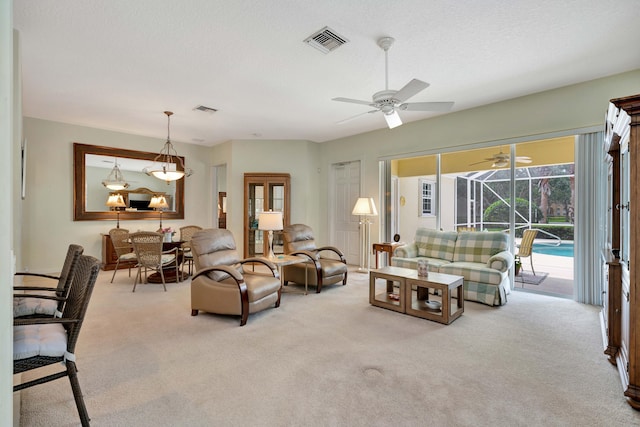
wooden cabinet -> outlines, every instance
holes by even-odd
[[[110,236],[107,234],[102,234],[102,269],[106,271],[107,270],[114,270],[116,266],[118,258],[113,246]],[[118,265],[118,269],[122,269],[136,266],[136,261],[123,261]]]
[[[245,173],[244,179],[244,257],[262,256],[268,253],[268,244],[266,233],[258,229],[258,217],[261,212],[272,210],[283,212],[283,224],[288,226],[290,219],[290,175],[281,173]],[[274,253],[282,253],[282,231],[274,231],[273,235]]]
[[[611,218],[609,218],[611,254],[608,264],[608,280],[605,286],[604,306],[602,318],[605,335],[605,352],[611,363],[617,366],[628,403],[636,409],[640,409],[640,285],[639,281],[640,249],[640,150],[640,94],[629,97],[611,100],[612,105],[609,111],[606,127],[605,141],[609,146],[609,153],[611,157]]]

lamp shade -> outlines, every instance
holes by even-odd
[[[263,212],[259,214],[258,222],[258,229],[267,231],[268,230],[274,231],[283,229],[283,216],[282,212],[276,212],[271,211],[267,212]]]
[[[167,208],[169,207],[165,197],[161,195],[162,196],[153,196],[150,201],[149,206],[150,208],[159,209]]]
[[[111,207],[126,207],[126,205],[121,194],[113,194],[113,195],[109,195],[108,199],[106,203],[106,206]]]
[[[352,215],[371,216],[377,216],[378,214],[373,198],[362,198],[362,197],[357,200],[352,212]]]

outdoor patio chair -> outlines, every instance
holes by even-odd
[[[530,257],[529,258],[533,275],[535,276],[535,272],[533,264],[532,253],[533,253],[532,248],[533,242],[538,232],[538,229],[528,229],[523,231],[523,236],[520,244],[518,249],[518,253],[515,255],[515,259],[521,261],[522,258]],[[522,268],[522,263],[520,267]]]
[[[17,276],[29,276],[49,280],[58,280],[57,287],[37,286],[14,286],[14,294],[13,302],[14,306],[14,317],[37,316],[52,316],[61,314],[68,297],[70,287],[72,283],[78,259],[83,252],[84,248],[76,244],[70,244],[68,248],[60,275],[58,276],[28,272],[18,272],[14,274]],[[17,291],[19,292],[23,291],[26,293],[15,293]]]
[[[83,255],[79,259],[73,275],[73,281],[61,318],[44,318],[14,319],[13,342],[13,371],[14,375],[51,365],[63,364],[65,368],[52,373],[52,369],[38,370],[30,374],[30,378],[37,377],[26,382],[17,384],[13,388],[14,392],[30,387],[67,376],[70,382],[82,426],[89,426],[89,418],[77,376],[75,348],[79,334],[94,286],[100,269],[100,262],[94,257]]]

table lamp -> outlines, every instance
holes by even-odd
[[[361,226],[361,243],[362,245],[360,257],[360,266],[357,272],[365,273],[369,273],[370,259],[370,242],[369,244],[370,236],[370,226],[372,221],[367,217],[372,216],[377,216],[378,214],[373,198],[366,198],[360,197],[357,201],[352,211],[352,215],[359,215],[361,218],[359,223]]]
[[[120,210],[117,208],[126,207],[126,205],[121,194],[111,194],[113,195],[109,195],[106,205],[116,211],[117,215],[117,227],[115,228],[119,228],[119,214]]]
[[[283,216],[282,212],[276,212],[270,211],[268,212],[263,212],[259,214],[258,223],[258,230],[268,231],[268,242],[269,248],[268,257],[272,259],[276,257],[273,251],[273,231],[283,230]]]
[[[169,207],[165,197],[162,195],[158,196],[153,196],[149,204],[149,207],[160,211],[160,221],[159,228],[162,229],[162,221],[163,209],[167,208]]]

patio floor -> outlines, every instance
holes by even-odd
[[[533,265],[537,274],[548,273],[548,275],[542,282],[537,285],[522,282],[519,276],[515,277],[514,289],[558,295],[559,296],[572,298],[574,293],[573,289],[574,277],[574,257],[569,257],[533,253]],[[525,272],[531,273],[531,258],[524,258],[522,261],[522,267]]]

